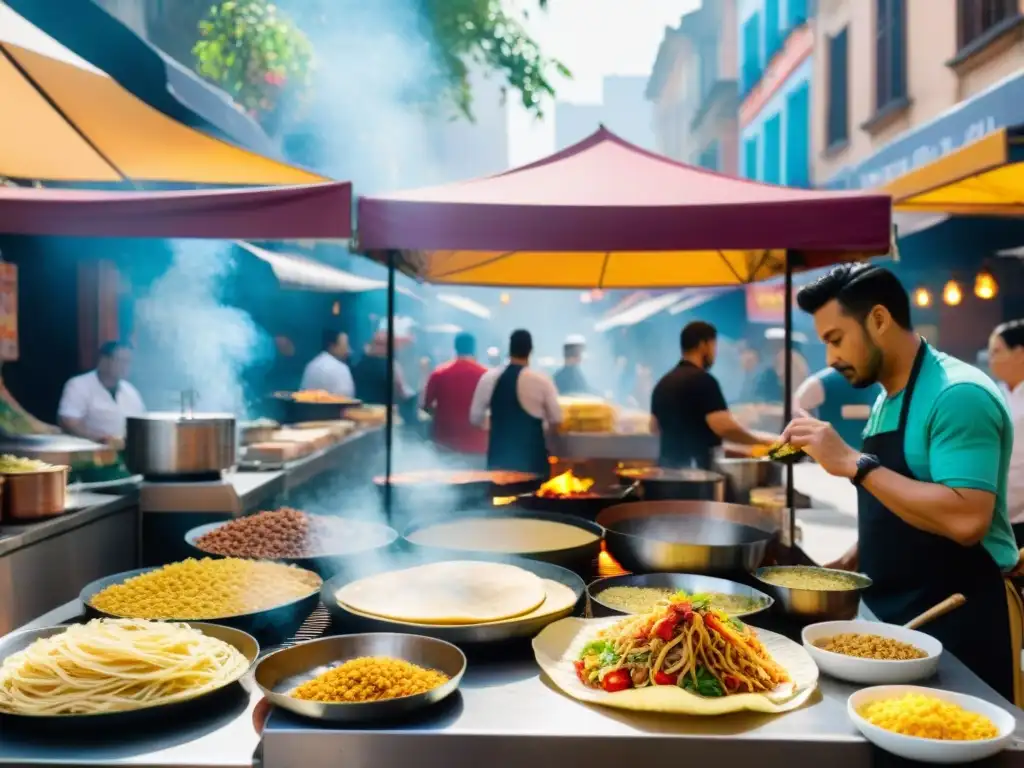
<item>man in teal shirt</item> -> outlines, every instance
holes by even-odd
[[[798,306],[812,315],[830,365],[857,388],[880,383],[884,391],[871,410],[861,452],[846,444],[830,424],[802,414],[789,424],[782,438],[802,448],[830,474],[850,479],[858,490],[858,544],[833,567],[861,570],[874,580],[863,599],[880,620],[902,624],[955,592],[966,595],[967,604],[923,628],[990,685],[1012,702],[1020,651],[1011,647],[1010,621],[1022,621],[1010,615],[1010,595],[1002,575],[1015,568],[1019,557],[1006,509],[1008,467],[1013,441],[1013,423],[998,389],[982,371],[932,348],[912,329],[909,296],[894,274],[882,267],[862,264],[840,266],[798,292]]]

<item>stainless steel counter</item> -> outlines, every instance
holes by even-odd
[[[558,692],[541,676],[527,646],[519,645],[517,650],[504,649],[501,656],[472,656],[460,692],[415,720],[371,727],[325,728],[279,711],[271,713],[260,745],[251,719],[258,697],[249,692],[223,711],[193,722],[163,724],[158,730],[68,741],[53,734],[41,735],[4,732],[0,742],[0,765],[181,766],[188,768],[336,768],[402,768],[410,764],[422,768],[523,768],[560,768],[583,765],[593,768],[616,768],[663,764],[669,754],[689,762],[700,758],[713,766],[750,765],[767,768],[828,764],[829,768],[854,768],[900,764],[871,747],[855,730],[845,713],[846,699],[856,688],[823,676],[811,701],[797,711],[775,716],[747,713],[718,717],[682,717],[623,712],[584,705]],[[926,684],[975,695],[1000,704],[1018,714],[1018,734],[1024,735],[1024,713],[1005,702],[953,657],[945,655],[936,678]],[[30,627],[55,625],[79,617],[81,607],[76,600],[34,621]],[[1018,745],[982,766],[1024,766],[1024,754]]]
[[[420,768],[499,768],[587,766],[597,768],[667,764],[673,755],[691,765],[695,759],[712,766],[753,765],[764,768],[827,764],[831,768],[858,768],[880,764],[881,755],[858,734],[846,714],[846,699],[856,688],[822,676],[818,691],[806,706],[784,715],[737,714],[721,717],[685,717],[634,713],[584,705],[559,692],[539,674],[532,656],[521,656],[503,661],[471,659],[459,693],[420,720],[391,727],[325,729],[278,710],[270,716],[263,740],[264,768],[334,768],[343,755],[345,768],[393,768],[413,764]],[[1015,710],[953,657],[944,655],[938,677],[927,684],[975,695]],[[1006,752],[991,765],[1024,766],[1024,751]],[[1018,710],[1018,733],[1024,734],[1024,713]]]
[[[69,511],[63,515],[29,524],[0,526],[0,634],[76,597],[83,586],[93,580],[136,567],[138,562],[138,521],[136,493],[121,496],[78,493],[69,495]]]

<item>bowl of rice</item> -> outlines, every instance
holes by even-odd
[[[802,630],[802,643],[821,671],[833,677],[853,683],[873,685],[905,683],[922,680],[935,674],[943,649],[940,641],[922,632],[895,625],[863,620],[817,622]]]
[[[1016,720],[1013,715],[996,705],[972,696],[919,686],[887,685],[867,688],[850,695],[847,705],[848,716],[863,736],[881,749],[903,758],[934,764],[963,764],[987,758],[1005,749],[1013,738]]]

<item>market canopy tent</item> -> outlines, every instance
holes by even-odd
[[[582,142],[541,161],[494,176],[426,189],[359,199],[359,249],[382,261],[388,252],[400,252],[397,267],[428,282],[519,287],[595,288],[637,288],[719,286],[749,283],[784,274],[788,258],[793,269],[820,267],[842,259],[888,254],[891,243],[891,203],[889,195],[827,192],[781,187],[731,177],[676,162],[641,149],[602,128]]]
[[[895,209],[902,212],[972,215],[1021,215],[1024,211],[1024,126],[999,129],[983,138],[912,171],[887,184],[882,191],[892,196]]]
[[[235,146],[182,125],[133,96],[111,78],[32,25],[0,0],[0,89],[3,117],[0,121],[0,176],[33,180],[64,182],[150,182],[231,185],[307,184],[327,181],[322,177]]]
[[[218,190],[193,190],[168,192],[71,190],[0,186],[0,234],[71,236],[280,240],[292,238],[342,239],[351,237],[351,184],[346,182],[310,185]]]

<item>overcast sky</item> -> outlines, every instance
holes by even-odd
[[[550,8],[547,13],[532,12],[528,28],[547,54],[563,61],[573,73],[573,80],[557,82],[558,100],[579,103],[596,103],[600,101],[602,80],[605,75],[649,75],[666,26],[678,26],[681,17],[701,4],[699,0],[550,0]],[[517,103],[509,105],[509,144],[510,166],[514,167],[540,158],[554,152],[553,104],[545,105],[546,120],[537,121]],[[517,0],[505,0],[511,5]]]

